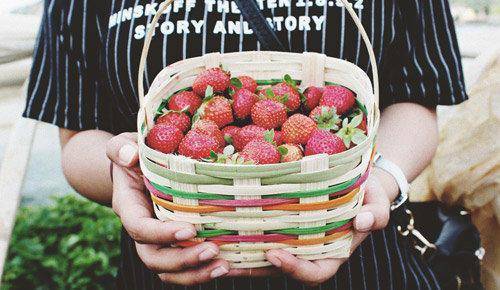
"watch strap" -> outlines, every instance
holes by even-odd
[[[398,208],[407,201],[409,197],[408,195],[410,187],[406,177],[400,167],[394,163],[386,159],[380,154],[376,153],[374,160],[374,166],[380,168],[388,173],[393,176],[400,190],[400,193],[391,205],[391,212]]]

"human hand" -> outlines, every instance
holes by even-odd
[[[173,248],[169,246],[173,243],[194,238],[197,232],[192,224],[180,222],[163,222],[155,218],[151,201],[144,193],[144,185],[138,163],[137,135],[133,133],[124,133],[113,138],[108,142],[107,155],[113,163],[113,189],[112,208],[120,218],[124,227],[135,242],[138,255],[147,267],[157,273],[162,282],[190,286],[204,283],[228,273],[229,265],[227,261],[214,259],[219,253],[219,247],[212,243],[203,243],[189,248]]]
[[[300,259],[283,250],[278,249],[267,251],[266,256],[267,260],[272,263],[274,267],[270,268],[250,269],[235,269],[230,271],[229,276],[251,276],[255,277],[264,276],[273,276],[282,273],[288,275],[306,285],[311,286],[316,286],[326,281],[335,275],[342,264],[347,261],[347,258],[337,259],[327,259],[311,261]],[[390,212],[390,199],[397,194],[397,186],[391,178],[387,178],[382,171],[375,168],[367,181],[364,203],[360,212],[354,220],[354,234],[351,246],[351,253],[355,250],[370,233],[371,231],[380,230],[386,227],[389,220]]]

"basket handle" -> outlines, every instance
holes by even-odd
[[[151,23],[146,35],[140,61],[139,68],[138,83],[139,101],[140,107],[145,109],[145,95],[143,82],[146,62],[148,55],[150,46],[155,29],[155,27],[164,11],[172,4],[174,0],[167,0],[162,2]],[[341,0],[351,17],[355,23],[367,48],[372,68],[373,82],[373,90],[375,99],[375,103],[378,108],[379,98],[379,84],[377,64],[373,47],[367,34],[359,18],[353,9],[352,4],[345,0]],[[148,125],[146,119],[146,126]]]

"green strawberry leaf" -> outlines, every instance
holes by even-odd
[[[214,91],[212,86],[207,86],[205,93],[205,98],[208,99],[212,97],[214,95]]]
[[[243,85],[240,79],[238,78],[231,78],[231,84],[236,87],[240,89],[244,86]]]
[[[361,144],[361,143],[368,137],[363,134],[364,133],[357,132],[353,134],[352,138],[352,142],[357,145]]]
[[[267,88],[265,91],[266,96],[271,98],[275,98],[275,95],[272,89],[273,88]]]
[[[198,112],[197,112],[193,115],[192,120],[192,121],[193,127],[195,123],[200,120],[200,116]]]
[[[295,88],[296,87],[296,83],[291,77],[289,74],[286,74],[283,79],[285,83]]]
[[[278,148],[278,152],[279,152],[281,156],[288,154],[288,149],[286,147],[280,146]]]
[[[354,128],[358,127],[361,123],[363,119],[363,115],[358,115],[354,117],[351,121],[349,125]]]
[[[273,129],[269,130],[268,130],[264,132],[264,140],[269,143],[274,144],[274,141],[275,133]]]
[[[236,92],[231,86],[229,89],[228,87],[228,93],[232,98]]]
[[[356,98],[356,104],[359,109],[366,115],[368,115],[368,112],[365,105],[363,104]]]
[[[229,135],[224,135],[224,139],[228,144],[232,144],[233,142],[233,138]]]
[[[307,100],[307,99],[304,93],[300,92],[299,93],[301,102],[305,104]]]
[[[210,158],[214,160],[217,160],[218,156],[218,154],[212,150],[210,152]]]
[[[290,98],[289,94],[285,94],[281,97],[280,101],[283,103],[286,103],[289,99]]]

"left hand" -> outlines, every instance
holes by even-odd
[[[279,275],[281,273],[288,275],[306,285],[311,286],[315,286],[324,282],[334,276],[342,264],[347,261],[347,258],[334,258],[312,261],[305,260],[297,258],[291,254],[284,250],[277,249],[268,251],[266,255],[267,260],[273,264],[274,268],[244,269],[232,269],[227,276],[250,276],[255,277]],[[386,227],[388,223],[390,215],[390,198],[397,195],[397,187],[390,178],[387,178],[382,171],[375,168],[367,181],[364,203],[360,212],[356,217],[353,224],[355,230],[351,247],[351,254],[372,231],[380,230]]]

